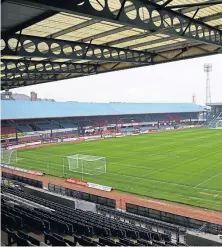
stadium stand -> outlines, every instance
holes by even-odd
[[[56,102],[46,102],[38,101],[34,102],[30,101],[20,101],[2,100],[2,119],[6,120],[17,119],[42,119],[72,117],[80,117],[107,116],[115,116],[115,118],[119,116],[136,115],[159,114],[192,113],[192,114],[196,113],[197,114],[204,111],[203,108],[195,104],[189,103],[90,103]]]
[[[32,132],[34,130],[31,128],[32,127],[27,124],[18,123],[17,125],[16,123],[16,127],[19,132],[24,132],[24,133],[28,132]]]
[[[53,121],[59,122],[58,123],[61,127],[62,128],[74,128],[78,126],[76,125],[75,124],[70,121],[72,120],[66,119],[57,119]]]
[[[93,120],[91,121],[92,123],[95,127],[102,126],[107,126],[110,124],[105,120]]]
[[[109,120],[109,124],[120,124],[120,125],[124,123],[119,119],[109,119],[108,122]]]
[[[77,103],[19,102],[15,101],[15,95],[9,94],[8,90],[12,88],[34,85],[42,83],[140,66],[144,66],[221,53],[221,1],[187,1],[183,0],[175,1],[170,0],[162,1],[96,1],[92,0],[84,1],[63,1],[3,0],[2,5],[2,59],[2,90],[6,90],[5,98],[12,99],[3,104],[3,126],[2,133],[15,135],[11,142],[26,142],[33,139],[40,140],[44,138],[52,139],[60,134],[59,129],[72,128],[71,132],[73,136],[95,133],[100,134],[109,127],[109,118],[114,118],[114,131],[125,129],[132,131],[144,128],[156,128],[165,129],[181,122],[185,125],[187,121],[196,120],[199,113],[204,111],[201,107],[191,104],[99,104]],[[124,221],[91,212],[65,207],[57,203],[22,191],[22,186],[13,188],[7,185],[2,185],[2,212],[2,228],[6,237],[6,245],[29,246],[51,245],[56,246],[143,246],[185,245],[178,240],[173,241],[171,233],[163,228],[159,231],[149,226],[142,227],[137,225],[135,218],[125,223],[126,213],[120,214]],[[217,111],[213,113],[209,122],[209,127],[220,128],[222,123]],[[20,183],[30,184],[39,187],[44,186],[36,181],[27,179],[13,174],[13,179]],[[150,214],[150,209],[128,204],[128,209],[140,211]],[[34,135],[18,139],[18,131]],[[58,117],[70,119],[59,122]],[[91,199],[91,195],[82,194],[83,198],[87,197]],[[161,212],[160,217],[166,217],[166,212]],[[43,132],[35,137],[37,131]],[[37,101],[37,93],[33,96]],[[42,195],[47,193],[41,189]],[[67,134],[66,129],[61,135]],[[143,124],[146,120],[150,124]],[[135,122],[138,127],[130,123]],[[121,119],[130,119],[130,122]],[[206,226],[205,223],[199,230]]]
[[[208,112],[206,117],[207,119],[207,127],[210,128],[221,128],[222,126],[221,122],[222,118],[222,103],[211,103],[213,104],[209,104],[207,105],[211,107],[211,111]]]
[[[145,246],[186,245],[183,243],[173,242],[170,232],[158,232],[132,224],[124,222],[118,219],[109,218],[103,215],[94,213],[89,211],[83,211],[79,209],[72,209],[63,205],[28,194],[20,190],[2,184],[2,229],[8,236],[8,241],[10,244],[15,243],[19,246],[38,245],[39,247],[42,242],[48,245],[59,246],[64,246],[68,244],[72,246],[80,245],[85,246],[139,246],[143,245]],[[36,238],[32,238],[34,232]],[[26,205],[29,201],[29,206]]]
[[[83,128],[88,127],[99,128],[116,126],[121,127],[120,130],[127,131],[131,131],[135,128],[132,128],[134,124],[138,124],[138,126],[147,125],[144,127],[150,127],[146,124],[151,123],[158,124],[158,122],[179,122],[186,119],[189,121],[192,119],[198,119],[198,114],[204,109],[194,104],[155,104],[145,103],[141,104],[137,103],[105,103],[101,104],[97,103],[76,103],[46,102],[16,101],[4,100],[2,103],[3,114],[2,115],[2,133],[8,132],[14,130],[25,133],[39,131],[55,130],[71,128],[72,129],[78,128],[77,133],[84,133]],[[121,128],[126,127],[131,128],[132,129]]]
[[[38,101],[22,101],[2,100],[2,147],[5,148],[12,146],[28,143],[37,142],[43,143],[50,142],[62,142],[74,138],[95,136],[95,138],[116,136],[118,134],[123,135],[127,135],[145,133],[153,131],[183,128],[187,125],[194,125],[199,124],[198,116],[204,109],[198,105],[187,103],[175,103],[171,104],[153,103],[97,103],[50,102]]]
[[[222,120],[219,120],[217,124],[217,127],[222,128]]]
[[[2,235],[5,245],[30,246],[41,246],[45,245],[60,246],[142,246],[186,246],[186,232],[201,233],[203,228],[209,232],[216,235],[221,233],[222,229],[220,225],[206,223],[193,219],[158,211],[127,203],[126,211],[120,211],[106,205],[100,204],[101,200],[99,197],[92,201],[96,203],[96,212],[89,211],[85,209],[76,208],[73,203],[68,206],[60,200],[51,197],[41,189],[43,184],[39,181],[3,172],[4,179],[1,185],[2,221]],[[84,192],[78,192],[83,194],[79,198],[77,192],[66,188],[49,184],[49,190],[61,194],[71,193],[70,196],[85,200]],[[164,217],[165,221],[158,220],[159,217]],[[170,222],[167,224],[167,217]],[[26,184],[30,185],[34,187],[26,186]],[[35,187],[38,189],[32,190]]]
[[[43,183],[40,181],[34,179],[28,178],[14,174],[10,173],[2,172],[2,177],[5,179],[9,179],[9,180],[14,182],[15,180],[16,182],[16,183],[20,184],[20,183],[29,185],[39,188],[43,188]]]
[[[1,134],[3,135],[12,134],[16,133],[16,129],[6,125],[7,124],[3,124],[1,127]]]

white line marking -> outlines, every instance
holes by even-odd
[[[222,191],[218,190],[211,189],[201,188],[197,188],[189,185],[185,185],[176,183],[163,181],[157,180],[146,178],[139,177],[127,175],[116,173],[108,172],[105,174],[112,174],[118,176],[127,177],[141,180],[150,181],[151,181],[162,184],[169,184],[178,186],[183,187],[189,188],[198,189],[209,191],[220,192],[218,193],[222,192]]]
[[[206,182],[216,177],[221,174],[222,174],[222,172],[220,173],[219,173],[215,175],[200,183],[193,188],[196,188]]]

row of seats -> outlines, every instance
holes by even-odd
[[[13,181],[16,181],[26,184],[39,188],[43,188],[43,182],[41,181],[29,178],[28,178],[14,174],[5,172],[2,172],[2,177],[6,179],[9,179]]]
[[[16,129],[9,126],[1,126],[1,135],[14,134],[16,133]]]
[[[77,198],[82,200],[91,202],[109,207],[114,208],[116,208],[116,200],[113,199],[100,196],[81,191],[73,190],[72,189],[60,186],[59,186],[49,183],[48,185],[48,189],[49,191],[64,195],[71,197]]]
[[[7,232],[7,245],[10,246],[17,244],[15,245],[19,246],[47,246],[47,245],[33,237],[21,231],[16,231],[11,229],[5,228],[3,229],[2,229],[6,234]]]
[[[88,239],[81,238],[77,236],[73,237],[73,241],[69,240],[58,234],[54,233],[50,234],[46,232],[44,232],[44,236],[42,240],[42,241],[22,231],[11,230],[7,228],[6,228],[2,230],[7,233],[8,237],[7,240],[8,246],[11,246],[15,244],[18,246],[76,246],[78,241],[78,244],[84,246],[84,244],[89,243]]]
[[[106,126],[110,124],[106,121],[104,120],[94,120],[90,122],[94,123],[93,124],[93,125],[98,127],[99,126]]]
[[[54,231],[64,234],[70,235],[75,234],[91,238],[96,236],[99,237],[99,241],[100,245],[108,245],[113,246],[118,244],[127,246],[129,245],[136,246],[141,243],[134,241],[137,240],[143,241],[148,245],[174,245],[171,241],[171,235],[148,230],[144,228],[126,223],[97,214],[92,212],[84,211],[78,209],[74,210],[58,204],[27,194],[23,192],[14,190],[13,188],[3,187],[2,189],[3,193],[10,193],[53,209],[52,213],[46,213],[39,209],[32,210],[18,206],[11,210],[7,205],[4,205],[4,211],[5,211],[18,216],[22,218],[22,222],[26,222],[28,225],[27,218],[31,215],[36,222],[38,229],[45,232]],[[113,241],[113,238],[118,238],[120,242]],[[126,244],[126,241],[132,241]]]
[[[168,230],[172,230],[174,232],[185,231],[185,227],[184,229],[183,227],[161,221],[160,221],[146,217],[145,217],[138,215],[133,214],[128,212],[116,210],[116,209],[109,208],[105,206],[99,205],[97,205],[97,209],[101,214],[106,215],[108,214],[109,216],[112,215],[117,219],[123,218],[124,219],[128,219],[132,222],[145,222],[146,224],[147,225],[159,227],[163,228],[167,232],[170,232],[167,234],[171,235],[170,231]],[[152,230],[152,227],[151,228]]]
[[[21,132],[31,132],[34,130],[27,124],[17,124],[16,126],[18,131]]]

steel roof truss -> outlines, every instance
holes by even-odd
[[[1,62],[1,73],[4,74],[33,74],[31,73],[38,74],[38,73],[45,74],[49,74],[70,73],[80,73],[93,74],[97,73],[97,69],[99,65],[95,64],[73,63],[68,63],[44,61],[34,61],[11,59],[2,59]]]
[[[4,41],[5,45],[2,49],[1,55],[6,56],[36,57],[39,58],[68,59],[77,60],[92,60],[110,62],[131,62],[149,64],[152,60],[152,55],[151,53],[121,48],[112,47],[104,45],[98,45],[90,44],[82,42],[62,40],[42,37],[23,35],[14,34],[9,36],[3,36],[2,38]],[[15,47],[9,44],[12,40],[16,45]],[[43,51],[39,47],[43,45],[45,47]],[[17,42],[19,43],[18,47],[17,47]],[[16,50],[16,47],[19,49]]]
[[[23,2],[31,6],[37,6],[45,9],[73,14],[78,14],[107,21],[115,22],[119,24],[126,25],[150,31],[150,32],[163,30],[164,33],[197,41],[202,43],[211,44],[222,47],[222,31],[216,28],[199,21],[163,6],[157,4],[152,2],[148,2],[144,0],[136,0],[126,1],[127,3],[132,4],[134,13],[130,15],[125,9],[129,6],[126,5],[117,7],[121,13],[119,15],[117,20],[116,12],[113,12],[109,5],[109,1],[107,0],[101,1],[100,4],[96,4],[93,0],[75,0],[77,1],[69,0],[64,1],[38,0],[19,0],[19,2]],[[160,22],[155,22],[154,20],[156,16],[160,16]],[[190,28],[183,34],[185,27],[190,23]],[[174,27],[179,23],[179,29]],[[166,19],[170,20],[166,23],[164,20]],[[194,28],[195,34],[191,33]]]

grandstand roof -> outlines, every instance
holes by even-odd
[[[84,117],[97,116],[120,115],[149,114],[162,113],[172,113],[199,112],[204,111],[203,108],[195,104],[189,103],[84,103],[62,102],[54,102],[32,101],[22,101],[4,100],[0,103],[2,103],[2,113],[1,111],[2,120],[11,119],[28,119],[45,118],[68,117]]]
[[[141,66],[145,66],[191,58],[222,53],[222,1],[218,0],[67,0],[63,1],[41,0],[3,0],[1,4],[2,16],[1,20],[2,28],[1,54],[2,58],[1,65],[1,89],[7,89],[65,79],[78,77]]]

